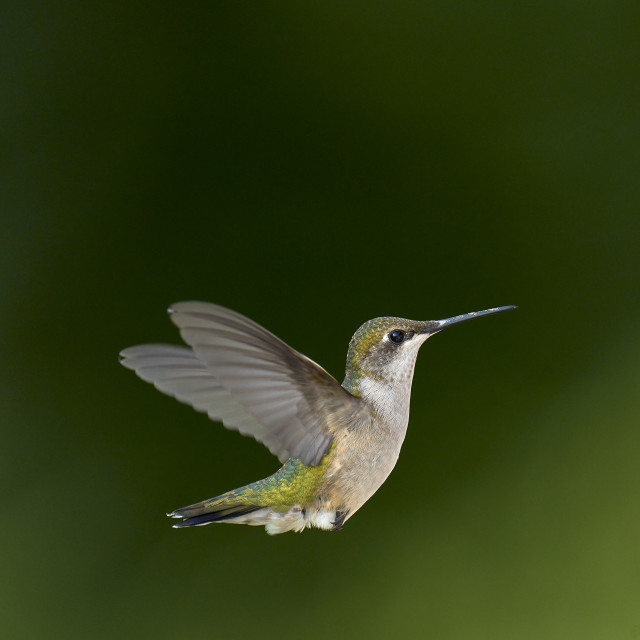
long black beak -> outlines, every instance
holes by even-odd
[[[433,326],[428,327],[423,330],[422,333],[430,334],[435,334],[443,329],[462,322],[479,317],[493,314],[518,308],[514,305],[508,305],[475,312],[468,313],[437,321],[433,321]]]

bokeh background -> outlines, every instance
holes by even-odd
[[[621,0],[587,2],[247,2],[186,3],[6,2],[0,13],[2,117],[0,277],[2,555],[0,614],[3,638],[264,638],[615,639],[640,638],[640,76],[639,3]],[[518,311],[468,323],[431,339],[419,357],[414,383],[411,423],[399,464],[386,484],[339,534],[313,531],[269,537],[262,529],[222,525],[173,531],[164,512],[271,474],[279,465],[265,449],[154,390],[117,364],[119,349],[142,342],[180,342],[164,310],[184,298],[210,300],[242,311],[341,378],[348,341],[361,322],[381,314],[432,320],[497,305],[518,304]]]

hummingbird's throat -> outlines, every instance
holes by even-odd
[[[361,396],[367,403],[376,417],[382,421],[377,424],[386,424],[394,430],[402,430],[406,429],[409,417],[411,386],[411,376],[407,376],[403,379],[394,381],[386,378],[365,376],[360,381],[359,389]]]

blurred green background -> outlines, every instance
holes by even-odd
[[[612,0],[596,2],[219,2],[178,4],[6,2],[0,20],[2,103],[0,302],[2,396],[0,403],[3,509],[0,618],[4,638],[314,638],[597,639],[640,638],[640,63],[638,2]],[[361,322],[382,314],[430,320],[498,305],[518,304],[518,311],[467,324],[431,339],[418,358],[409,431],[398,466],[388,481],[340,533],[312,531],[269,538],[262,529],[222,525],[173,531],[163,513],[270,474],[279,464],[265,449],[161,394],[116,363],[119,349],[142,342],[180,342],[164,311],[170,303],[186,299],[211,300],[247,314],[341,378],[348,341]]]

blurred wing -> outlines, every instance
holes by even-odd
[[[361,407],[359,401],[342,388],[325,370],[246,317],[217,305],[199,302],[181,302],[170,308],[172,320],[179,328],[183,338],[194,350],[162,345],[144,345],[122,351],[123,363],[161,390],[223,422],[226,427],[253,436],[283,461],[291,457],[300,459],[304,464],[318,464],[332,443],[330,425],[336,425],[338,416],[353,413]]]

